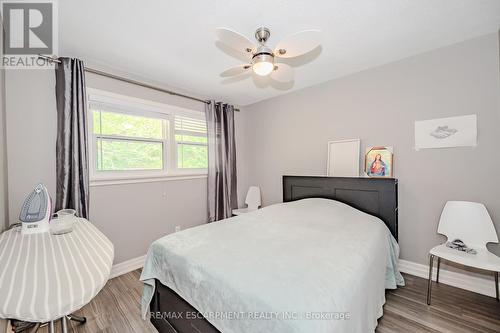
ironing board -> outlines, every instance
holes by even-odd
[[[54,331],[54,322],[60,319],[63,333],[67,330],[66,318],[84,322],[86,318],[70,315],[85,305],[102,289],[109,277],[114,255],[113,244],[92,223],[82,218],[77,218],[72,232],[61,235],[53,235],[49,232],[39,234],[21,235],[20,228],[14,228],[5,232],[0,235],[0,318],[13,319],[36,323],[35,330],[42,324],[48,324],[50,333]]]

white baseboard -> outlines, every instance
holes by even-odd
[[[145,261],[146,255],[138,257],[113,265],[112,267],[110,275],[110,279],[127,273],[132,271],[143,267]]]
[[[452,286],[477,293],[493,297],[495,297],[495,283],[493,273],[489,279],[487,276],[483,277],[445,270],[441,266],[439,282],[445,284]],[[427,279],[429,273],[428,266],[405,260],[399,259],[399,268],[401,272]],[[435,261],[432,277],[434,282],[436,278],[437,268],[437,261]]]
[[[495,297],[494,279],[492,275],[491,278],[475,276],[451,271],[441,268],[440,271],[440,283],[446,284],[452,286],[485,295]],[[113,265],[111,270],[110,279],[143,267],[145,261],[146,255],[138,257]],[[399,261],[399,268],[401,272],[423,278],[428,279],[428,267],[429,266],[401,259]],[[435,281],[437,269],[435,263],[433,270],[433,280]]]

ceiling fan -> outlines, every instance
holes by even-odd
[[[266,44],[270,36],[270,30],[265,27],[260,27],[255,32],[255,38],[258,43],[256,44],[241,34],[226,28],[217,28],[216,31],[217,36],[222,43],[236,50],[247,54],[250,62],[227,69],[220,74],[221,77],[230,77],[239,75],[245,73],[251,68],[255,74],[262,76],[269,76],[273,79],[279,82],[288,82],[293,80],[294,76],[293,68],[287,64],[280,62],[280,58],[291,58],[303,55],[311,51],[320,45],[320,30],[306,30],[298,32],[287,37],[276,45],[274,49],[270,48]]]

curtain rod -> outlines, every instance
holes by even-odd
[[[87,72],[98,75],[129,83],[154,90],[166,93],[172,95],[200,102],[209,105],[210,101],[179,93],[152,85],[138,81],[127,78],[95,69],[84,66],[84,70]],[[62,62],[56,58],[48,56],[42,55],[38,55],[38,58],[45,59],[51,62],[60,63]],[[234,107],[234,111],[239,112],[240,110]]]

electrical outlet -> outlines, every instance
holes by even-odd
[[[181,227],[182,226],[178,225],[176,226],[175,227],[175,232],[177,232],[181,231]]]

